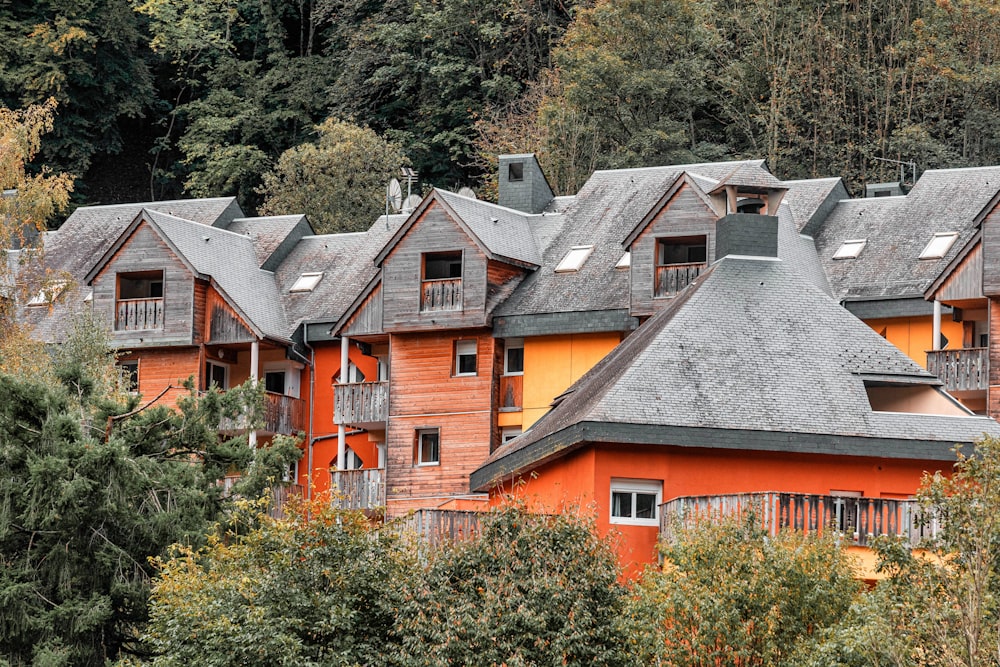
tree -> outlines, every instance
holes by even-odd
[[[820,538],[785,532],[770,537],[759,528],[753,513],[741,520],[705,521],[681,532],[678,540],[663,545],[664,566],[662,572],[647,571],[629,611],[638,645],[640,664],[670,664],[678,667],[720,665],[799,665],[822,628],[834,625],[849,608],[860,588],[845,552],[830,536]]]
[[[57,354],[53,373],[59,382],[47,383],[0,374],[0,653],[14,664],[99,665],[125,654],[143,654],[139,633],[145,622],[152,567],[148,561],[173,543],[201,545],[206,528],[221,517],[224,501],[218,481],[232,467],[255,469],[243,438],[222,442],[217,431],[221,418],[241,415],[259,399],[259,392],[249,389],[182,398],[177,412],[161,407],[138,408],[135,396],[123,405],[113,376],[97,360],[109,360],[107,348],[85,322]],[[272,469],[256,466],[258,475],[275,474],[285,461],[272,461]]]
[[[571,513],[554,516],[531,515],[516,505],[497,510],[484,519],[481,536],[431,555],[427,569],[414,579],[413,589],[404,599],[396,629],[403,650],[393,664],[406,665],[607,665],[632,664],[622,622],[625,605],[625,588],[618,583],[619,573],[616,559],[607,542],[596,537],[593,524]]]
[[[152,612],[147,638],[156,655],[150,664],[156,667],[188,665],[381,665],[391,643],[395,614],[408,581],[419,566],[397,538],[386,530],[375,532],[361,513],[334,510],[327,499],[290,506],[286,520],[276,520],[263,515],[252,505],[243,510],[255,528],[240,533],[217,531],[203,548],[176,547],[169,558],[156,561],[159,572],[153,591]]]
[[[260,212],[264,214],[306,213],[318,233],[334,233],[366,230],[378,216],[384,212],[386,189],[390,179],[398,175],[400,166],[409,166],[409,161],[397,145],[383,140],[373,130],[331,117],[315,128],[318,135],[316,141],[299,145],[284,152],[273,169],[265,174],[260,192],[265,198]]]

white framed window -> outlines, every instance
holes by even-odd
[[[228,380],[229,368],[227,365],[218,363],[213,361],[206,361],[205,368],[205,389],[209,389],[213,385],[222,390],[228,390]]]
[[[300,292],[310,292],[314,290],[323,277],[323,272],[307,272],[301,274],[288,291],[293,293]]]
[[[858,257],[866,245],[868,239],[857,239],[845,241],[834,254],[833,259],[853,259]]]
[[[515,375],[523,375],[524,363],[524,341],[520,338],[505,339],[504,375],[508,376]]]
[[[415,464],[418,466],[440,465],[440,433],[438,428],[430,428],[428,429],[419,429],[416,431],[415,444]]]
[[[586,245],[584,246],[575,246],[569,251],[555,268],[555,272],[574,272],[579,270],[593,251],[594,245]]]
[[[473,376],[477,374],[477,340],[456,340],[454,346],[454,365],[453,374],[456,376]]]
[[[506,443],[511,440],[522,434],[522,428],[519,426],[507,426],[501,428],[501,443]]]
[[[658,506],[661,502],[663,482],[654,480],[619,479],[612,479],[610,491],[610,522],[615,524],[638,525],[658,525]]]
[[[138,393],[139,389],[139,360],[124,360],[117,363],[122,382],[122,385],[126,391],[133,394]]]
[[[630,251],[625,251],[624,253],[615,266],[616,269],[624,269],[630,267],[631,259],[631,255]]]
[[[919,259],[939,259],[945,256],[951,248],[958,236],[958,232],[947,232],[943,233],[935,233],[932,239],[920,254]]]

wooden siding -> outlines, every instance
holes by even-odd
[[[189,344],[193,343],[194,333],[193,311],[195,278],[182,261],[149,225],[143,221],[95,277],[93,281],[93,311],[104,319],[113,330],[116,314],[118,274],[154,271],[163,271],[163,319],[160,328],[138,331],[112,331],[112,342],[117,346],[125,348],[143,345],[154,345],[158,342]]]
[[[196,279],[194,283],[193,322],[193,326],[194,342],[200,344],[208,340],[207,307],[208,294],[210,289],[210,284],[207,280]]]
[[[949,276],[943,283],[934,296],[943,302],[949,302],[983,298],[983,260],[982,243],[979,243]]]
[[[224,300],[214,289],[209,289],[206,301],[206,310],[208,314],[207,323],[209,328],[207,334],[207,343],[214,344],[251,342],[257,339],[242,319]]]
[[[709,209],[701,198],[692,191],[689,185],[684,184],[631,245],[631,282],[630,313],[634,316],[650,315],[667,302],[654,298],[657,239],[662,237],[706,235],[708,264],[715,258],[715,213]]]
[[[986,215],[981,223],[982,233],[983,264],[982,275],[982,289],[985,296],[1000,296],[1000,203]]]
[[[382,287],[380,283],[374,287],[372,293],[368,295],[355,312],[347,321],[343,327],[341,333],[348,336],[371,334],[382,333],[383,308]]]
[[[387,504],[412,498],[444,497],[469,493],[469,474],[489,456],[494,416],[492,408],[495,381],[493,374],[495,353],[494,340],[488,331],[480,330],[472,335],[464,334],[461,340],[477,340],[477,375],[453,377],[454,343],[458,335],[450,336],[447,332],[393,335],[392,345],[390,406],[387,433]],[[439,428],[440,444],[440,464],[419,466],[415,464],[414,450],[416,429]]]
[[[142,404],[153,400],[168,387],[172,387],[157,401],[157,405],[164,405],[172,408],[176,406],[178,399],[188,393],[181,385],[191,375],[197,380],[201,375],[200,351],[196,346],[170,349],[152,349],[121,357],[124,360],[138,359],[138,373],[139,389],[142,399]]]
[[[461,227],[435,202],[429,206],[382,263],[383,325],[386,332],[397,332],[466,327],[482,327],[486,324],[487,259]],[[462,279],[462,309],[421,311],[423,257],[427,252],[463,251]]]

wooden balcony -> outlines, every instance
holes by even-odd
[[[691,263],[655,266],[655,297],[671,296],[684,289],[699,276],[702,271],[708,266],[705,262],[700,263]]]
[[[448,279],[441,279],[423,280],[422,285],[420,311],[442,311],[461,310],[463,306],[462,283],[462,278],[450,278]]]
[[[936,521],[921,522],[919,505],[913,501],[888,499],[768,492],[745,494],[681,497],[659,505],[660,535],[667,540],[673,539],[676,525],[689,526],[703,520],[716,520],[721,517],[742,518],[751,512],[755,514],[760,526],[771,536],[783,530],[817,533],[832,531],[839,537],[859,546],[867,546],[871,538],[877,536],[901,537],[912,547],[918,546],[921,542],[936,536],[938,528]]]
[[[133,331],[157,329],[163,329],[164,311],[163,298],[146,298],[138,299],[117,300],[116,307],[115,331]]]
[[[989,359],[988,348],[969,348],[963,349],[927,351],[927,370],[936,375],[944,383],[946,391],[976,391],[988,389],[989,381]]]
[[[338,384],[334,386],[334,423],[349,425],[365,428],[384,427],[388,414],[388,382],[366,382],[363,383]]]
[[[500,376],[500,409],[506,411],[514,411],[523,409],[523,375]]]
[[[480,531],[480,524],[481,512],[472,511],[452,510],[421,509],[415,511],[408,515],[393,522],[394,527],[401,532],[413,534],[422,540],[428,542],[433,545],[467,539],[477,536]]]
[[[264,432],[286,435],[294,435],[305,430],[306,425],[305,412],[305,402],[301,399],[270,392],[265,392],[263,410],[263,424],[259,429]],[[233,419],[223,419],[218,429],[223,432],[233,432],[244,431],[248,429],[248,419],[244,416]]]
[[[285,507],[290,498],[301,497],[303,492],[303,486],[288,482],[283,482],[271,487],[271,502],[267,513],[273,518],[281,519],[285,517]],[[242,480],[242,475],[228,475],[217,483],[222,488],[222,496],[231,497],[233,487]]]
[[[331,471],[332,489],[336,492],[332,499],[332,503],[337,509],[354,510],[376,510],[385,507],[385,468],[366,469],[337,471]]]

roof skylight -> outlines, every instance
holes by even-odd
[[[66,288],[68,283],[65,281],[56,281],[47,285],[41,289],[27,302],[27,306],[35,306],[48,305],[54,303],[56,299],[62,292]]]
[[[309,292],[313,291],[323,277],[323,272],[308,272],[306,273],[302,273],[296,281],[291,287],[289,291],[293,293],[298,292]]]
[[[587,245],[585,246],[574,246],[564,257],[555,269],[555,272],[574,272],[579,270],[593,251],[593,245]]]
[[[619,260],[615,267],[616,269],[629,268],[630,264],[631,256],[630,251],[626,251]]]
[[[958,236],[958,232],[946,232],[942,233],[935,233],[931,240],[919,256],[920,259],[938,259],[944,257],[948,252]]]
[[[853,259],[858,257],[866,245],[867,239],[846,240],[836,252],[833,257],[833,259]]]

